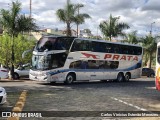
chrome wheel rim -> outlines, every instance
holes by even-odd
[[[72,83],[73,79],[73,78],[70,74],[67,78],[68,83]]]

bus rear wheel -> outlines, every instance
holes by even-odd
[[[75,82],[75,75],[71,73],[69,73],[66,78],[65,82],[63,83],[68,84],[72,84],[73,82],[74,80]]]
[[[122,73],[118,73],[117,78],[117,82],[123,82],[124,78],[124,77]]]
[[[128,73],[126,73],[125,76],[125,81],[128,82],[130,78],[130,74]]]

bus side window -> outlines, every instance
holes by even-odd
[[[77,61],[75,61],[70,64],[69,68],[78,69],[82,68],[81,67],[81,60]]]
[[[112,44],[113,49],[113,53],[116,53],[121,54],[121,50],[119,48],[121,47],[117,44]]]
[[[96,60],[88,60],[88,68],[91,69],[99,69],[99,65],[97,64]]]
[[[129,49],[127,45],[123,45],[121,46],[122,54],[129,54],[128,48]]]
[[[80,49],[81,47],[80,51],[92,51],[91,48],[92,45],[91,44],[92,42],[87,40],[83,40],[81,43],[81,45]]]
[[[82,59],[80,67],[82,69],[88,69],[88,61],[83,61]]]
[[[64,46],[65,49],[68,50],[70,49],[68,48],[70,48],[74,38],[62,38],[64,39],[60,38],[63,40],[61,41]]]
[[[130,46],[130,49],[128,50],[128,54],[133,54],[134,56],[135,52],[135,47],[134,46]]]
[[[55,49],[58,50],[65,50],[65,48],[62,42],[61,43],[61,39],[57,39],[55,46]]]
[[[137,55],[141,55],[142,53],[142,48],[138,47],[136,48],[137,50]]]
[[[110,63],[110,68],[113,69],[117,69],[119,65],[119,61],[109,61]]]
[[[75,40],[72,46],[71,51],[72,52],[76,51],[80,51],[81,43],[83,41],[79,40]]]
[[[92,42],[92,51],[95,52],[105,52],[104,43],[93,41]]]
[[[108,43],[106,43],[105,46],[105,52],[108,53],[112,53],[112,44]]]

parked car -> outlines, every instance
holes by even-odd
[[[6,101],[7,95],[6,90],[2,87],[0,87],[0,104],[4,104]]]
[[[29,78],[29,74],[30,64],[25,64],[21,66],[20,66],[16,69],[14,71],[14,79],[27,78]]]
[[[3,79],[8,78],[8,72],[9,72],[6,68],[0,67],[0,80],[2,78]]]
[[[142,68],[142,76],[153,77],[155,76],[155,71],[153,69],[149,68]]]

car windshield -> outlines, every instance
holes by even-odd
[[[67,56],[66,53],[60,53],[56,54],[50,54],[46,56],[34,55],[32,57],[32,64],[31,69],[38,70],[48,70],[57,68],[62,67],[63,67]]]
[[[30,64],[25,64],[23,65],[19,65],[17,69],[20,70],[24,70],[28,69],[29,71],[30,67]]]

